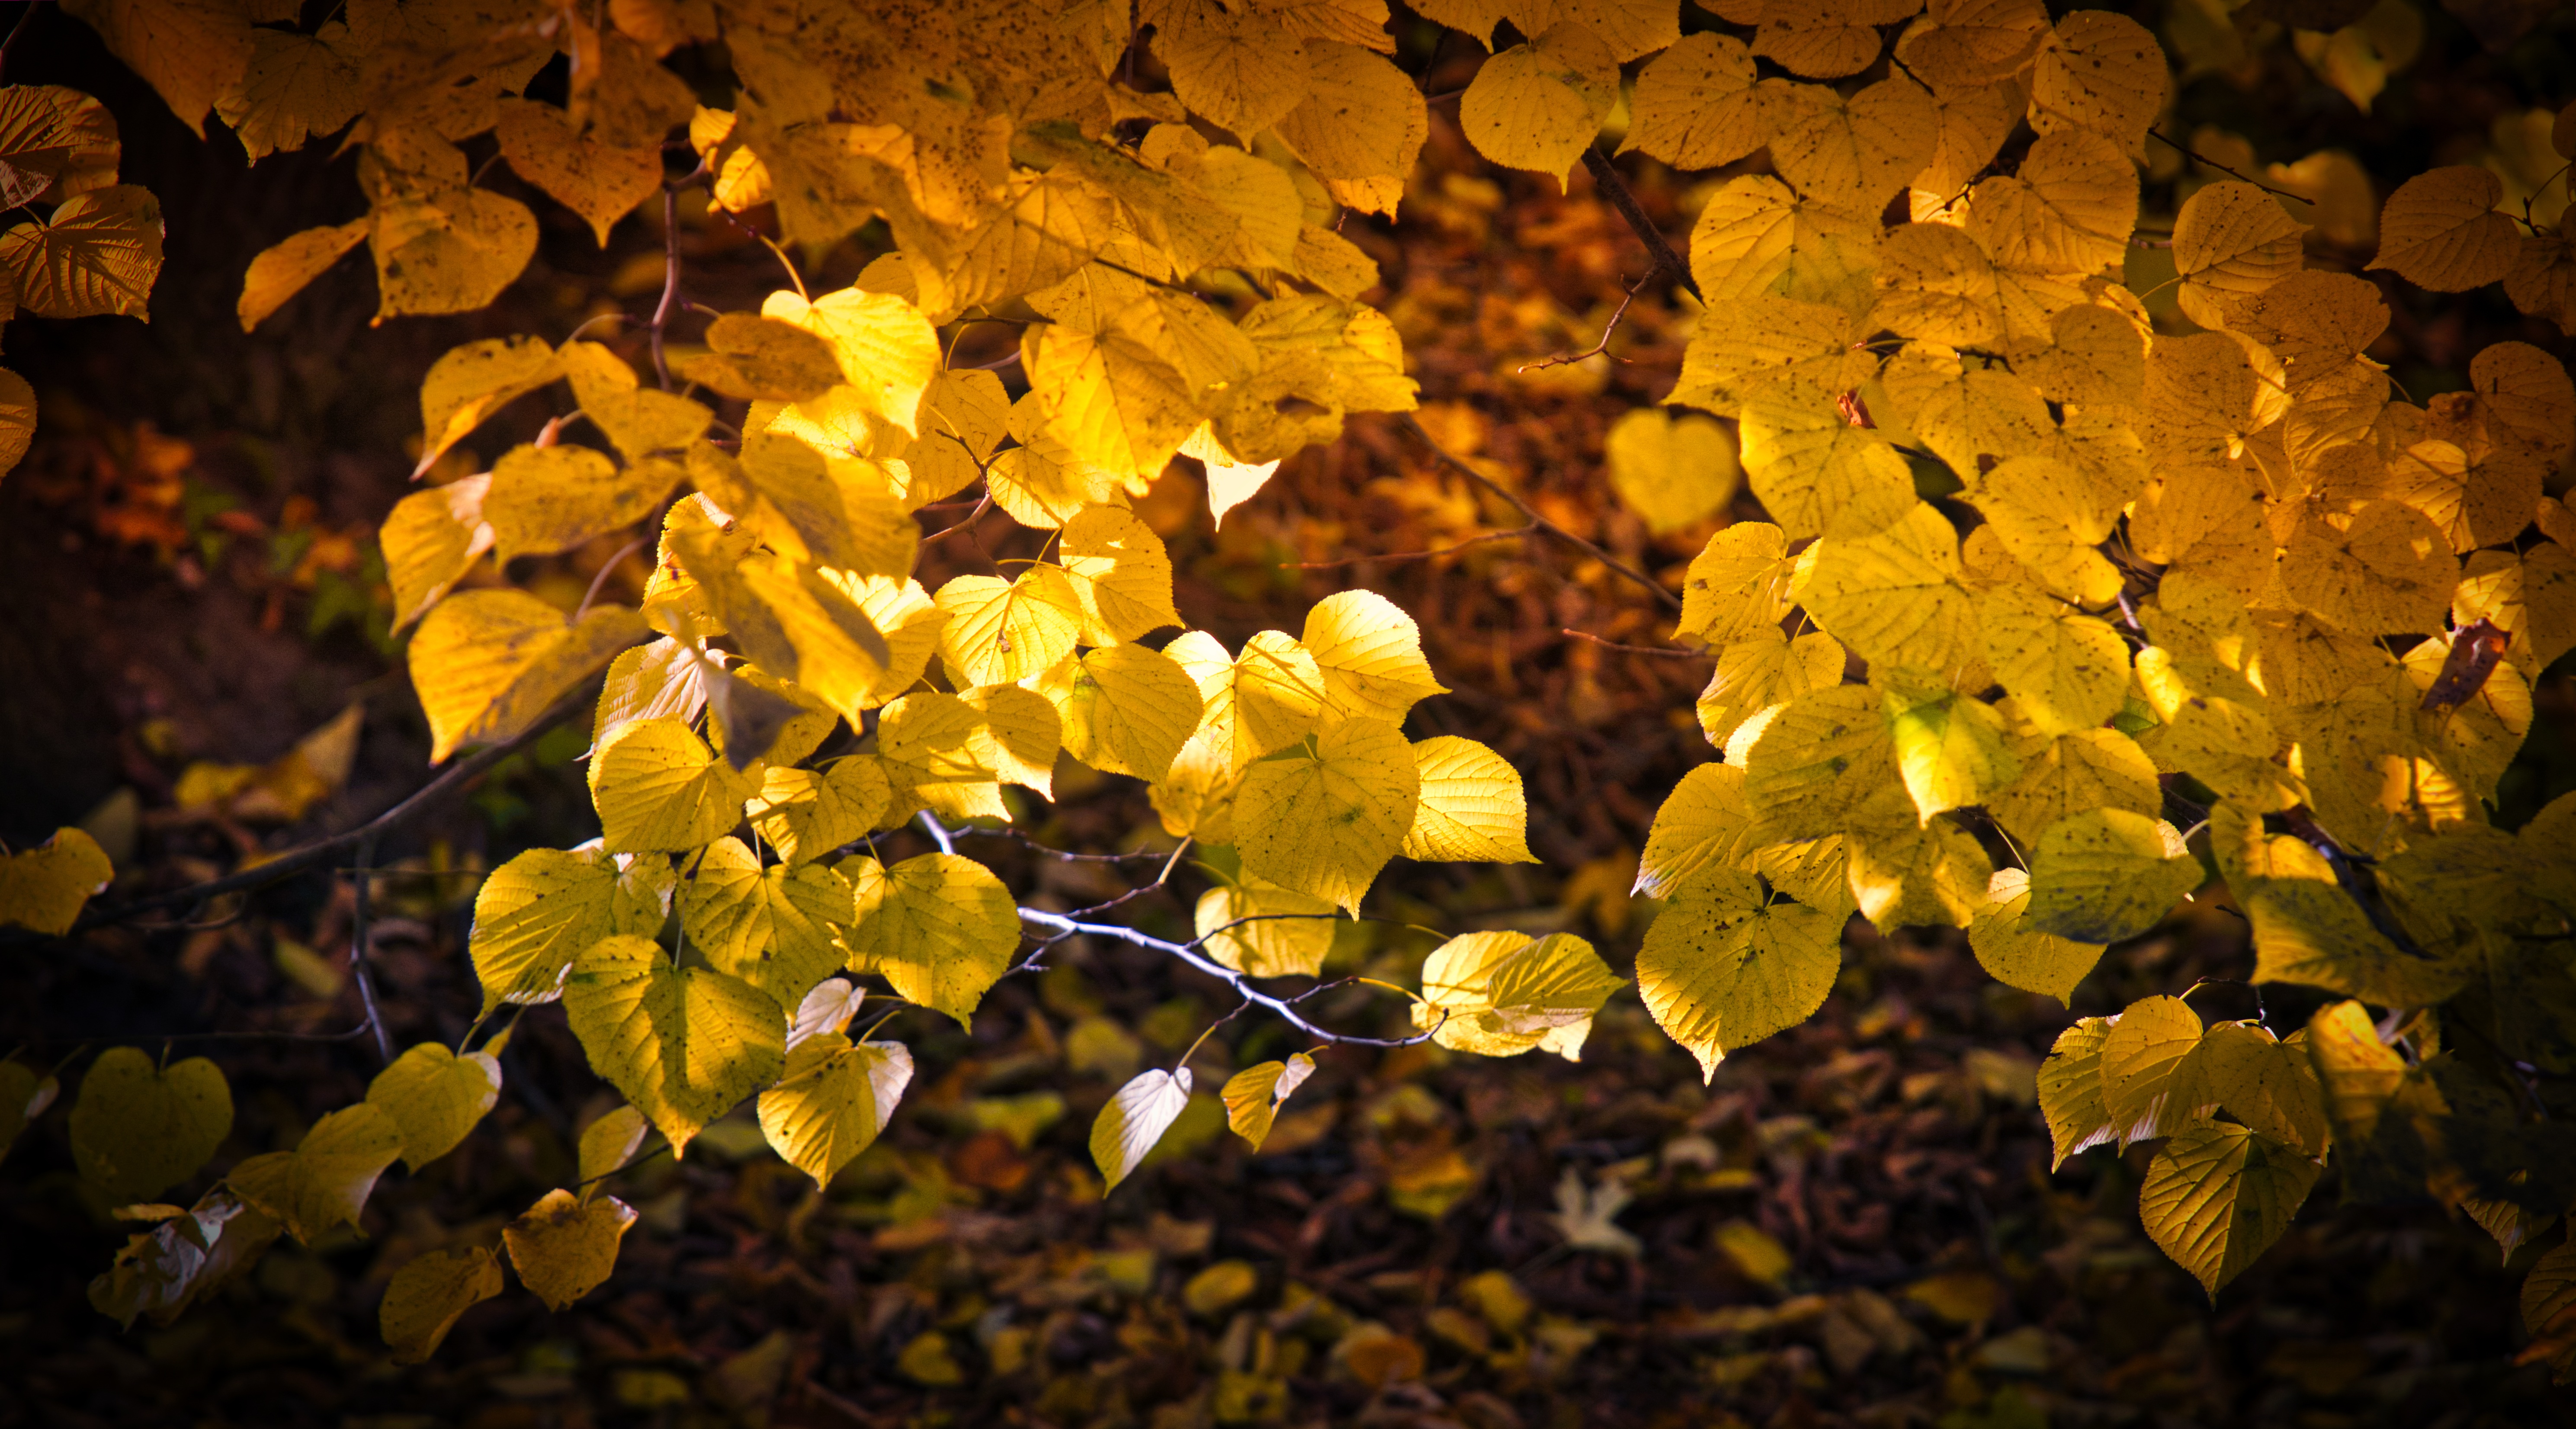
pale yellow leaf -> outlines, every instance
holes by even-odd
[[[963,1026],[986,991],[1005,972],[1021,938],[1016,905],[1000,880],[982,865],[959,855],[932,853],[883,868],[870,858],[845,862],[855,893],[855,923],[844,939],[852,969],[886,976],[898,995],[954,1017]]]
[[[487,1050],[459,1056],[440,1043],[425,1042],[408,1049],[370,1083],[366,1099],[387,1113],[401,1132],[403,1163],[414,1172],[454,1148],[497,1102],[503,1077],[497,1058]]]
[[[564,986],[566,1017],[594,1069],[651,1120],[679,1157],[699,1131],[778,1075],[784,1060],[785,1013],[777,1000],[748,983],[709,968],[681,968],[656,944],[643,937],[615,936],[596,943],[577,958]]]
[[[1325,730],[1315,738],[1311,752],[1295,751],[1251,765],[1236,796],[1237,845],[1246,869],[1277,884],[1324,899],[1353,913],[1378,872],[1401,848],[1417,812],[1421,784],[1412,749],[1396,726],[1379,719],[1355,716]]]

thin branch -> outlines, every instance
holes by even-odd
[[[1088,862],[1113,863],[1166,858],[1165,854],[1153,851],[1119,854],[1086,854],[1057,849],[1037,842],[1021,831],[1011,828],[989,829],[969,828],[958,832],[963,836],[974,836],[1010,839],[1042,856],[1068,862]]]
[[[1563,354],[1520,365],[1515,374],[1578,363],[1596,355],[1607,355],[1606,349],[1619,324],[1640,292],[1661,271],[1658,267],[1651,270],[1634,285],[1627,288],[1623,299],[1608,320],[1598,342],[1581,353]],[[1612,359],[1623,362],[1627,359]]]
[[[1023,921],[1066,934],[1085,934],[1119,941],[1170,956],[1230,986],[1245,1003],[1259,1005],[1309,1035],[1332,1044],[1389,1048],[1413,1045],[1429,1040],[1439,1030],[1438,1026],[1411,1037],[1396,1039],[1374,1038],[1336,1032],[1317,1025],[1296,1010],[1293,999],[1270,994],[1253,986],[1249,977],[1214,960],[1191,945],[1171,942],[1121,925],[1083,922],[1064,916],[1022,906],[1017,912]]]
[[[359,993],[366,1027],[371,1030],[381,1063],[390,1065],[394,1056],[389,1034],[383,1022],[369,963],[370,953],[370,876],[377,838],[372,832],[359,840],[355,864],[353,921],[351,936],[351,974]]]
[[[152,895],[84,913],[73,932],[114,924],[157,909],[199,904],[219,896],[261,888],[312,867],[409,822],[441,796],[469,782],[592,705],[592,692],[586,687],[557,706],[520,735],[457,762],[420,790],[358,827],[281,854],[250,869],[163,894]]]
[[[1399,414],[1400,423],[1430,450],[1442,463],[1509,503],[1526,517],[1532,526],[1590,554],[1608,569],[1652,592],[1663,603],[1678,612],[1682,604],[1680,598],[1652,577],[1618,561],[1598,544],[1576,535],[1544,517],[1521,498],[1439,445],[1410,413]]]
[[[1569,627],[1563,627],[1560,632],[1565,636],[1586,641],[1606,649],[1627,653],[1672,658],[1701,660],[1712,658],[1708,652],[1649,647],[1618,643]]]
[[[1450,555],[1478,545],[1496,541],[1522,538],[1539,532],[1541,527],[1534,522],[1510,530],[1484,533],[1446,547],[1422,551],[1375,554],[1324,562],[1278,563],[1281,569],[1319,570],[1334,569],[1373,562],[1388,562],[1429,559]]]
[[[16,24],[11,28],[5,40],[0,40],[0,71],[4,71],[9,58],[41,6],[35,3],[28,3]]]
[[[578,623],[594,601],[610,573],[627,558],[640,550],[647,539],[639,536],[623,547],[603,564],[595,574],[581,602],[571,618],[574,623]]]
[[[679,299],[681,268],[678,209],[679,186],[665,183],[663,194],[663,214],[665,226],[665,285],[649,326],[651,355],[661,391],[669,392],[673,385],[665,353],[666,333],[671,314]]]
[[[2228,165],[2221,163],[2171,139],[2156,129],[2150,128],[2147,134],[2197,162],[2278,196],[2313,206],[2316,200],[2263,182]]]
[[[919,546],[926,547],[956,533],[960,530],[972,527],[993,503],[989,491],[975,506],[970,514],[947,527],[921,538]]]
[[[953,838],[950,833],[933,812],[926,809],[918,815],[918,821],[943,854],[954,854],[955,850]]]
[[[1643,209],[1610,160],[1594,145],[1584,148],[1583,160],[1597,187],[1606,194],[1654,259],[1656,270],[1648,275],[1649,281],[1660,272],[1670,272],[1696,299],[1705,300],[1686,263]]]

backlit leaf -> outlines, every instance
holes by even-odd
[[[90,898],[105,889],[115,873],[107,856],[90,834],[79,828],[65,826],[36,848],[0,855],[0,927],[12,924],[40,933],[59,936],[70,932]]]
[[[248,1158],[229,1171],[225,1182],[244,1199],[274,1217],[300,1241],[310,1245],[338,1225],[354,1225],[379,1176],[404,1152],[404,1134],[399,1123],[375,1102],[363,1102],[324,1116],[311,1127],[292,1152],[272,1152]]]
[[[784,1006],[792,1006],[843,962],[835,937],[846,930],[853,904],[849,883],[837,870],[814,863],[761,867],[758,857],[737,838],[717,838],[702,854],[678,901],[682,932],[713,967],[755,986]]]
[[[590,763],[589,782],[608,848],[617,851],[683,851],[701,847],[733,828],[742,819],[743,804],[756,787],[708,749],[695,733],[676,720],[656,719],[629,725],[598,750]]]
[[[2184,1129],[2157,1152],[2140,1187],[2140,1214],[2150,1237],[2199,1281],[2212,1296],[2277,1241],[2313,1185],[2321,1168],[2301,1153],[2243,1126],[2204,1121]]]
[[[1335,940],[1336,909],[1330,901],[1276,885],[1248,873],[1232,884],[1219,884],[1201,895],[1194,909],[1194,930],[1211,958],[1253,977],[1317,976]]]
[[[552,605],[517,590],[481,589],[455,594],[439,602],[422,621],[408,648],[409,669],[432,733],[432,761],[442,760],[463,744],[503,742],[527,730],[580,681],[627,646],[642,641],[650,632],[635,609],[612,605],[593,605],[576,624]]]
[[[564,1310],[606,1281],[613,1271],[623,1236],[637,1218],[635,1211],[612,1196],[582,1202],[563,1189],[549,1191],[529,1211],[503,1228],[503,1239],[512,1265],[521,1279],[551,1310]]]
[[[1442,735],[1412,745],[1419,782],[1419,801],[1401,850],[1405,857],[1431,861],[1537,862],[1526,846],[1527,805],[1519,772],[1493,750],[1471,739]]]
[[[1316,1070],[1313,1059],[1301,1051],[1284,1060],[1265,1061],[1239,1071],[1226,1082],[1220,1094],[1228,1112],[1229,1126],[1257,1153],[1275,1123],[1277,1112],[1289,1097]]]
[[[2097,809],[2073,814],[2041,831],[2031,849],[2031,901],[2025,920],[2035,929],[2082,942],[2106,944],[2141,935],[2161,921],[2179,899],[2199,886],[2204,872],[2171,825],[2121,809]]]
[[[2371,269],[2388,269],[2419,286],[2441,292],[2462,292],[2503,278],[2511,268],[2519,248],[2520,232],[2512,218],[2496,209],[2505,195],[2493,171],[2473,164],[2436,168],[2408,179],[2391,194],[2381,215],[2379,248]]]
[[[320,226],[300,232],[259,253],[247,268],[236,314],[244,332],[250,332],[367,238],[372,225],[364,218],[344,224]]]
[[[1173,1124],[1189,1101],[1192,1084],[1191,1072],[1185,1066],[1172,1073],[1157,1068],[1140,1074],[1121,1088],[1101,1110],[1091,1132],[1089,1149],[1106,1182],[1104,1194],[1129,1176]]]
[[[1450,940],[1428,956],[1422,971],[1422,1000],[1411,1009],[1415,1027],[1435,1030],[1434,1040],[1444,1047],[1486,1056],[1509,1056],[1537,1048],[1577,1061],[1595,1014],[1611,994],[1624,985],[1582,938],[1560,933],[1541,938],[1507,931],[1468,934]]]
[[[1618,62],[1612,51],[1586,26],[1565,21],[1484,61],[1460,101],[1459,124],[1476,151],[1500,166],[1538,171],[1564,181],[1581,150],[1592,142],[1618,95]]]
[[[884,868],[867,858],[843,863],[856,893],[853,929],[843,936],[852,970],[884,975],[900,996],[950,1015],[963,1025],[992,984],[1006,971],[1021,939],[1017,909],[1005,885],[983,865],[959,855],[932,852]]]
[[[1637,959],[1637,988],[1658,1025],[1699,1059],[1707,1080],[1726,1054],[1804,1021],[1820,1007],[1839,973],[1841,918],[1799,904],[1775,903],[1765,906],[1724,898],[1680,899],[1651,924]]]
[[[744,981],[707,968],[680,968],[655,942],[636,936],[615,936],[596,943],[577,958],[563,987],[566,1017],[594,1068],[652,1121],[679,1157],[700,1130],[777,1076],[784,1062],[784,1013],[777,1000]]]
[[[413,1172],[453,1149],[497,1102],[503,1076],[497,1058],[487,1050],[459,1056],[440,1043],[426,1042],[409,1048],[370,1083],[367,1100],[390,1116],[402,1135],[402,1159]]]
[[[853,1042],[837,1032],[819,1034],[791,1049],[778,1085],[760,1094],[757,1111],[764,1135],[780,1156],[824,1187],[883,1131],[913,1073],[910,1050],[896,1042]]]
[[[162,265],[163,224],[158,202],[148,190],[130,184],[79,193],[60,204],[44,222],[23,222],[0,234],[0,266],[14,278],[19,306],[36,315],[61,319],[110,314],[148,319],[148,301]]]
[[[2030,926],[2026,916],[2029,900],[2029,873],[2019,869],[1998,869],[1991,875],[1986,904],[1978,909],[1968,929],[1971,947],[1980,965],[2001,983],[2070,1003],[2073,991],[2099,960],[2104,946],[2065,939]]]
[[[1237,846],[1246,869],[1282,886],[1304,892],[1354,912],[1378,871],[1400,850],[1417,814],[1421,783],[1412,748],[1393,724],[1359,716],[1322,731],[1309,752],[1298,750],[1252,764],[1236,796]]]

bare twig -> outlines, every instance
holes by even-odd
[[[1539,532],[1541,528],[1535,522],[1508,530],[1484,533],[1446,547],[1412,552],[1382,553],[1323,562],[1279,563],[1282,569],[1318,570],[1333,569],[1373,562],[1390,562],[1429,559],[1450,555],[1482,544],[1525,537]]]
[[[1590,554],[1611,571],[1652,592],[1660,601],[1677,611],[1682,607],[1680,598],[1650,576],[1620,562],[1600,546],[1548,520],[1518,496],[1439,445],[1410,413],[1399,414],[1400,423],[1445,465],[1512,505],[1526,517],[1530,525]]]
[[[1618,643],[1569,627],[1563,627],[1560,632],[1565,636],[1586,641],[1603,648],[1625,653],[1694,660],[1712,658],[1709,652],[1650,647]]]
[[[383,1023],[370,966],[370,887],[377,835],[370,833],[360,838],[355,859],[351,940],[351,974],[358,990],[366,1028],[370,1029],[382,1063],[391,1064],[394,1055],[388,1031]]]
[[[1606,349],[1619,324],[1640,292],[1661,271],[1659,266],[1652,269],[1634,285],[1627,288],[1623,299],[1606,323],[1600,339],[1591,348],[1579,353],[1563,354],[1520,365],[1515,373],[1522,373],[1578,363],[1596,355],[1607,355]],[[1612,359],[1623,362],[1627,359]]]
[[[1648,276],[1649,281],[1659,273],[1668,272],[1697,299],[1705,300],[1686,263],[1643,209],[1612,163],[1595,145],[1584,148],[1583,160],[1596,185],[1612,202],[1654,259],[1656,267]]]
[[[441,797],[494,767],[554,728],[591,707],[593,694],[587,686],[554,708],[522,734],[458,761],[415,793],[360,826],[279,855],[252,868],[167,893],[147,896],[111,907],[88,910],[75,927],[75,932],[122,922],[157,909],[199,904],[220,896],[265,887],[321,863],[407,823]]]
[[[35,3],[28,3],[14,26],[10,30],[5,40],[0,40],[0,71],[5,71],[7,61],[27,30],[37,11],[44,7]]]
[[[2313,206],[2316,201],[2305,196],[2271,185],[2215,160],[2173,140],[2156,129],[2150,128],[2146,133],[2171,148],[2202,164],[2262,189],[2271,194]]]
[[[609,575],[619,564],[642,548],[647,538],[639,536],[611,556],[596,572],[580,604],[572,616],[572,621],[578,623],[594,601]]]
[[[1084,922],[1065,916],[1025,907],[1018,909],[1022,921],[1065,934],[1085,934],[1128,943],[1175,958],[1202,973],[1228,984],[1246,1004],[1261,1006],[1311,1036],[1332,1044],[1390,1048],[1419,1044],[1437,1033],[1438,1026],[1411,1037],[1396,1039],[1375,1038],[1335,1032],[1314,1023],[1296,1009],[1294,998],[1285,998],[1257,989],[1247,975],[1225,966],[1191,945],[1171,942],[1122,925]]]
[[[976,503],[972,512],[960,520],[936,532],[921,538],[919,545],[926,547],[960,531],[972,527],[993,503],[989,492]]]

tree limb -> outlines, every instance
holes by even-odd
[[[1595,146],[1587,146],[1583,152],[1583,160],[1596,185],[1610,200],[1654,259],[1658,271],[1669,271],[1696,299],[1705,300],[1686,263],[1643,209],[1610,160]]]

